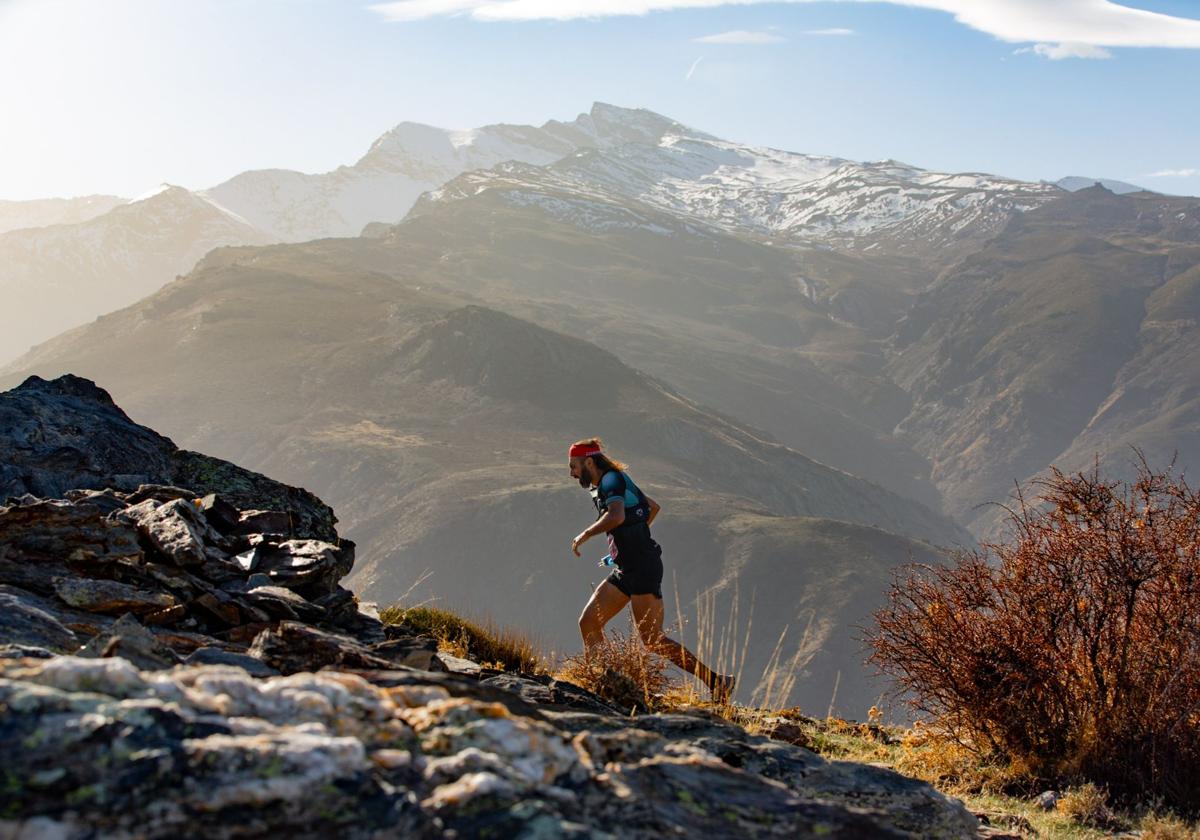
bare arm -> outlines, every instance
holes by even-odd
[[[574,538],[572,545],[572,549],[576,556],[580,555],[579,546],[596,535],[610,531],[623,523],[625,519],[625,506],[623,500],[615,499],[608,503],[606,512],[591,525]]]

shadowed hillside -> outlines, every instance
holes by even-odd
[[[1113,468],[1125,467],[1130,445],[1142,446],[1156,462],[1166,462],[1177,449],[1184,464],[1197,462],[1194,397],[1196,268],[1200,263],[1200,202],[1145,194],[1120,196],[1093,186],[1018,219],[983,250],[944,273],[922,297],[899,328],[889,372],[913,397],[913,410],[899,431],[933,462],[933,479],[942,491],[948,511],[985,533],[997,519],[995,511],[975,509],[980,503],[1007,498],[1015,480],[1025,480],[1052,463],[1068,468],[1083,468],[1097,456],[1120,455]]]
[[[871,606],[860,600],[881,587],[885,569],[929,548],[873,531],[873,527],[942,545],[969,541],[968,535],[930,510],[850,475],[830,469],[697,406],[598,347],[429,289],[414,289],[378,274],[332,275],[319,264],[289,275],[254,262],[254,250],[244,264],[209,265],[138,304],[47,344],[31,362],[36,370],[69,369],[98,378],[137,419],[150,421],[190,447],[206,449],[314,489],[341,511],[344,532],[359,542],[361,562],[353,582],[369,597],[386,601],[405,592],[427,569],[434,574],[413,597],[439,596],[512,622],[538,614],[547,642],[564,649],[576,646],[575,615],[596,578],[591,557],[579,562],[569,554],[569,538],[593,517],[587,496],[566,476],[564,444],[588,432],[602,432],[615,454],[630,461],[639,480],[668,506],[660,531],[688,616],[696,612],[691,599],[712,585],[728,588],[737,567],[748,562],[737,583],[743,596],[769,588],[776,597],[754,607],[755,665],[764,660],[785,624],[793,641],[820,603],[821,680],[841,670],[849,687],[860,657],[849,652],[847,624]],[[692,539],[738,511],[772,528],[796,529],[788,561],[798,570],[784,582],[768,572],[756,580],[754,539]],[[859,523],[860,527],[822,525],[851,535],[834,541],[811,538],[798,516]],[[832,687],[813,678],[796,698],[827,704]],[[876,689],[839,694],[850,709],[874,699]],[[832,567],[856,569],[861,582],[804,570]]]

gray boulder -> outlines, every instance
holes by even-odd
[[[334,511],[305,489],[291,487],[222,460],[179,449],[171,440],[133,422],[112,400],[108,393],[87,379],[67,374],[49,382],[34,375],[16,388],[0,394],[0,451],[6,454],[0,465],[0,500],[29,493],[44,498],[60,498],[75,489],[137,491],[141,485],[162,485],[184,488],[199,497],[215,492],[241,510],[286,511],[292,528],[284,536],[337,541]]]

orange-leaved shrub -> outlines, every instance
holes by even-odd
[[[947,567],[909,566],[899,572],[868,636],[874,663],[895,679],[917,709],[937,719],[952,735],[976,751],[1016,762],[1041,780],[1092,781],[1125,800],[1151,796],[1194,813],[1200,810],[1200,637],[1200,497],[1170,471],[1154,473],[1142,459],[1132,482],[1108,480],[1097,469],[1069,476],[1056,470],[1038,484],[1039,498],[1031,503],[1020,497],[1011,513],[1012,539],[960,555]]]

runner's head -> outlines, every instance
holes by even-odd
[[[590,438],[574,442],[569,449],[569,458],[568,463],[571,477],[576,479],[582,488],[589,488],[598,484],[601,477],[611,470],[624,470],[628,467],[623,463],[610,458],[602,451],[602,441],[598,438]]]

